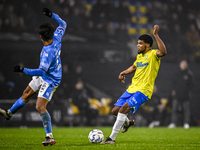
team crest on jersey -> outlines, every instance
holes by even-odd
[[[138,60],[141,60],[141,56],[140,57],[139,55]]]
[[[148,57],[148,55],[145,55],[145,61]]]

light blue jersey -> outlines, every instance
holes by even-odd
[[[40,62],[39,69],[33,69],[25,68],[23,69],[23,73],[33,76],[42,76],[42,79],[47,82],[47,83],[52,84],[55,86],[57,86],[60,84],[62,76],[62,68],[60,56],[61,50],[61,40],[65,32],[65,30],[67,26],[66,22],[61,19],[57,14],[52,13],[52,17],[51,18],[57,21],[59,25],[60,26],[56,28],[55,33],[54,31],[53,41],[51,44],[47,45],[44,46],[41,52],[40,57]]]
[[[56,86],[58,86],[61,81],[62,75],[62,68],[60,56],[61,50],[61,41],[63,34],[64,36],[65,30],[63,27],[59,26],[60,27],[57,27],[54,33],[53,41],[50,45],[44,46],[41,52],[40,57],[40,63],[39,68],[41,68],[45,70],[46,71],[44,75],[42,76],[43,80],[49,83],[49,84],[53,84]]]

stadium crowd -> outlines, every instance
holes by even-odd
[[[11,32],[20,34],[24,32],[36,32],[40,22],[44,22],[44,18],[40,17],[40,14],[42,7],[49,7],[52,11],[60,13],[61,17],[65,19],[68,24],[67,32],[94,40],[115,41],[124,43],[131,42],[135,43],[139,34],[148,32],[151,33],[153,25],[157,24],[161,25],[161,31],[160,35],[166,43],[171,60],[179,60],[186,56],[190,61],[199,62],[200,52],[200,39],[199,35],[200,31],[200,12],[198,8],[198,1],[192,0],[155,0],[151,1],[147,0],[96,0],[41,0],[29,1],[17,0],[19,1],[11,0],[1,0],[0,5],[0,32],[4,33]]]

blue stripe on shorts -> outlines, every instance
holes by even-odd
[[[133,115],[139,107],[145,102],[150,99],[147,97],[149,96],[146,96],[142,93],[138,91],[139,92],[133,93],[129,93],[126,91],[125,91],[114,105],[117,106],[122,107],[124,104],[125,103],[127,102],[131,108],[131,111]]]

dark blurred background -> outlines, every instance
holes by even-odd
[[[190,124],[193,126],[199,126],[200,122],[200,100],[199,96],[200,84],[200,9],[199,11],[200,1],[194,0],[36,0],[32,1],[20,0],[0,0],[0,67],[0,107],[9,107],[15,100],[19,98],[31,79],[31,77],[23,74],[13,73],[13,67],[16,63],[28,68],[37,68],[39,65],[39,58],[42,47],[42,43],[37,32],[39,25],[50,21],[56,28],[58,24],[53,20],[47,17],[42,14],[42,8],[46,7],[57,14],[67,22],[67,29],[62,41],[62,49],[63,79],[52,100],[49,106],[49,111],[53,114],[54,124],[58,126],[93,125],[112,125],[115,118],[110,115],[110,111],[117,99],[126,89],[131,82],[132,75],[127,76],[125,85],[118,82],[118,77],[119,73],[130,66],[135,60],[137,53],[137,39],[139,35],[146,33],[152,34],[154,25],[158,24],[160,27],[159,35],[166,45],[168,53],[162,60],[160,70],[156,80],[157,92],[159,96],[159,102],[165,100],[166,104],[165,121],[161,126],[166,126],[170,123],[172,80],[174,76],[179,70],[179,64],[180,60],[185,59],[188,61],[190,70],[193,72],[194,80],[194,86],[191,90],[191,120]],[[22,122],[8,123],[3,122],[2,126],[33,125],[32,122],[40,120],[34,108],[36,96],[34,96],[29,104],[26,111],[24,107],[12,121],[19,121],[21,116]],[[150,123],[149,116],[151,112],[151,106],[140,108],[133,118],[137,120],[139,126],[146,126]],[[156,42],[154,42],[153,48],[157,48]],[[24,114],[29,110],[28,114]]]

